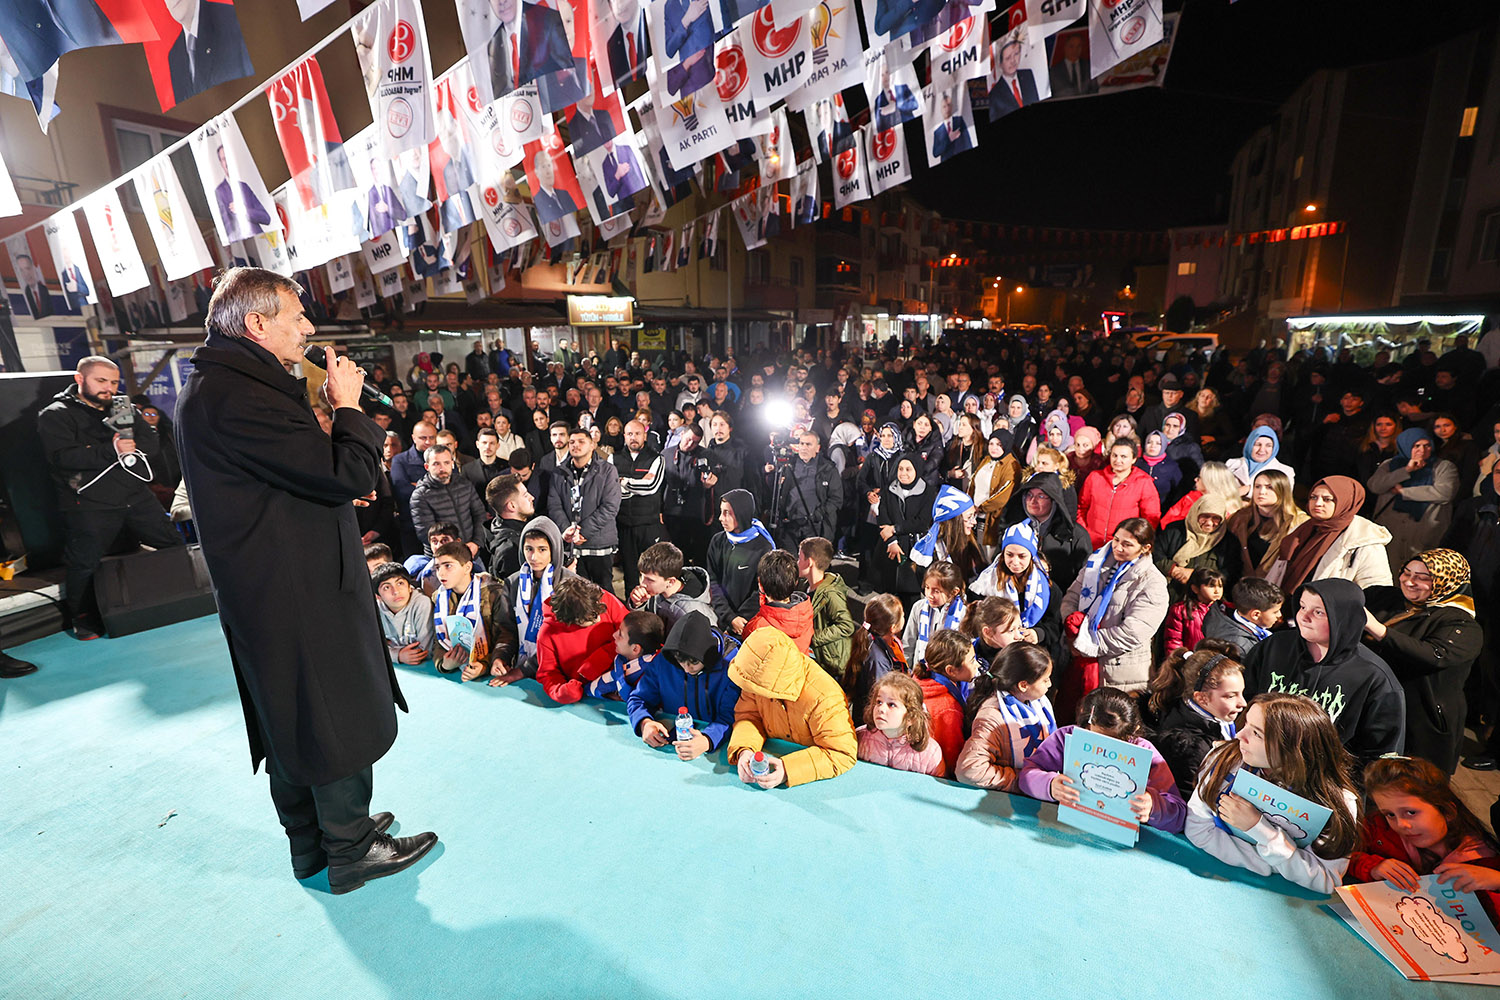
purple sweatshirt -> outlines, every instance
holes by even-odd
[[[1187,810],[1169,766],[1151,742],[1142,737],[1127,741],[1151,751],[1152,761],[1147,789],[1153,796],[1153,810],[1148,825],[1172,833],[1183,833]],[[1066,737],[1077,727],[1069,725],[1059,728],[1049,736],[1024,763],[1018,777],[1019,791],[1030,797],[1049,802],[1055,801],[1050,792],[1050,781],[1063,770],[1063,750]]]

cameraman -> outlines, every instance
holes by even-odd
[[[700,446],[702,431],[697,422],[683,424],[677,443],[664,452],[665,481],[664,520],[669,537],[683,552],[687,565],[704,565],[709,535],[709,500],[723,468],[716,456]]]
[[[795,552],[802,538],[809,537],[835,538],[838,513],[843,503],[843,484],[839,473],[832,461],[820,453],[820,438],[810,430],[801,432],[791,449],[795,457],[788,461],[778,461],[774,470],[773,492],[776,497],[776,506],[772,513],[776,526],[775,532],[780,548]]]
[[[158,435],[125,396],[115,397],[120,384],[119,367],[105,356],[88,356],[78,362],[74,384],[62,391],[38,415],[38,430],[57,490],[67,527],[65,597],[71,634],[82,641],[97,638],[102,628],[90,584],[103,556],[111,549],[122,528],[128,528],[139,541],[156,549],[184,544],[182,538],[148,485],[162,464]]]

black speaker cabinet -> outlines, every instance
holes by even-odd
[[[213,613],[217,610],[201,549],[194,545],[107,557],[101,563],[93,584],[107,635],[117,637]]]

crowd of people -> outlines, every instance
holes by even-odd
[[[1432,871],[1461,888],[1500,892],[1497,844],[1451,788],[1467,724],[1483,742],[1462,766],[1491,770],[1500,754],[1498,675],[1483,639],[1500,576],[1500,375],[1462,336],[1440,355],[1421,343],[1401,361],[1322,347],[1153,358],[1122,338],[1056,336],[1034,345],[989,332],[955,332],[914,352],[859,357],[804,351],[751,363],[728,357],[644,359],[616,341],[603,357],[568,349],[527,362],[478,341],[460,363],[420,353],[404,375],[377,367],[372,378],[396,403],[371,413],[386,432],[386,477],[358,515],[391,658],[500,686],[533,677],[551,700],[620,699],[642,741],[689,759],[723,748],[742,780],[768,788],[834,777],[861,760],[1068,804],[1080,795],[1062,768],[1062,743],[1076,726],[1141,745],[1153,758],[1150,786],[1130,801],[1139,821],[1186,838],[1224,861],[1328,892],[1343,878],[1407,883]],[[1229,788],[1244,767],[1333,811],[1319,838],[1304,847]],[[765,751],[768,738],[802,746],[780,758]]]

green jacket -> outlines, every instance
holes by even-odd
[[[851,652],[852,636],[858,626],[848,608],[846,584],[838,573],[828,573],[820,585],[811,592],[814,615],[814,629],[810,647],[810,656],[834,678],[842,678]]]

